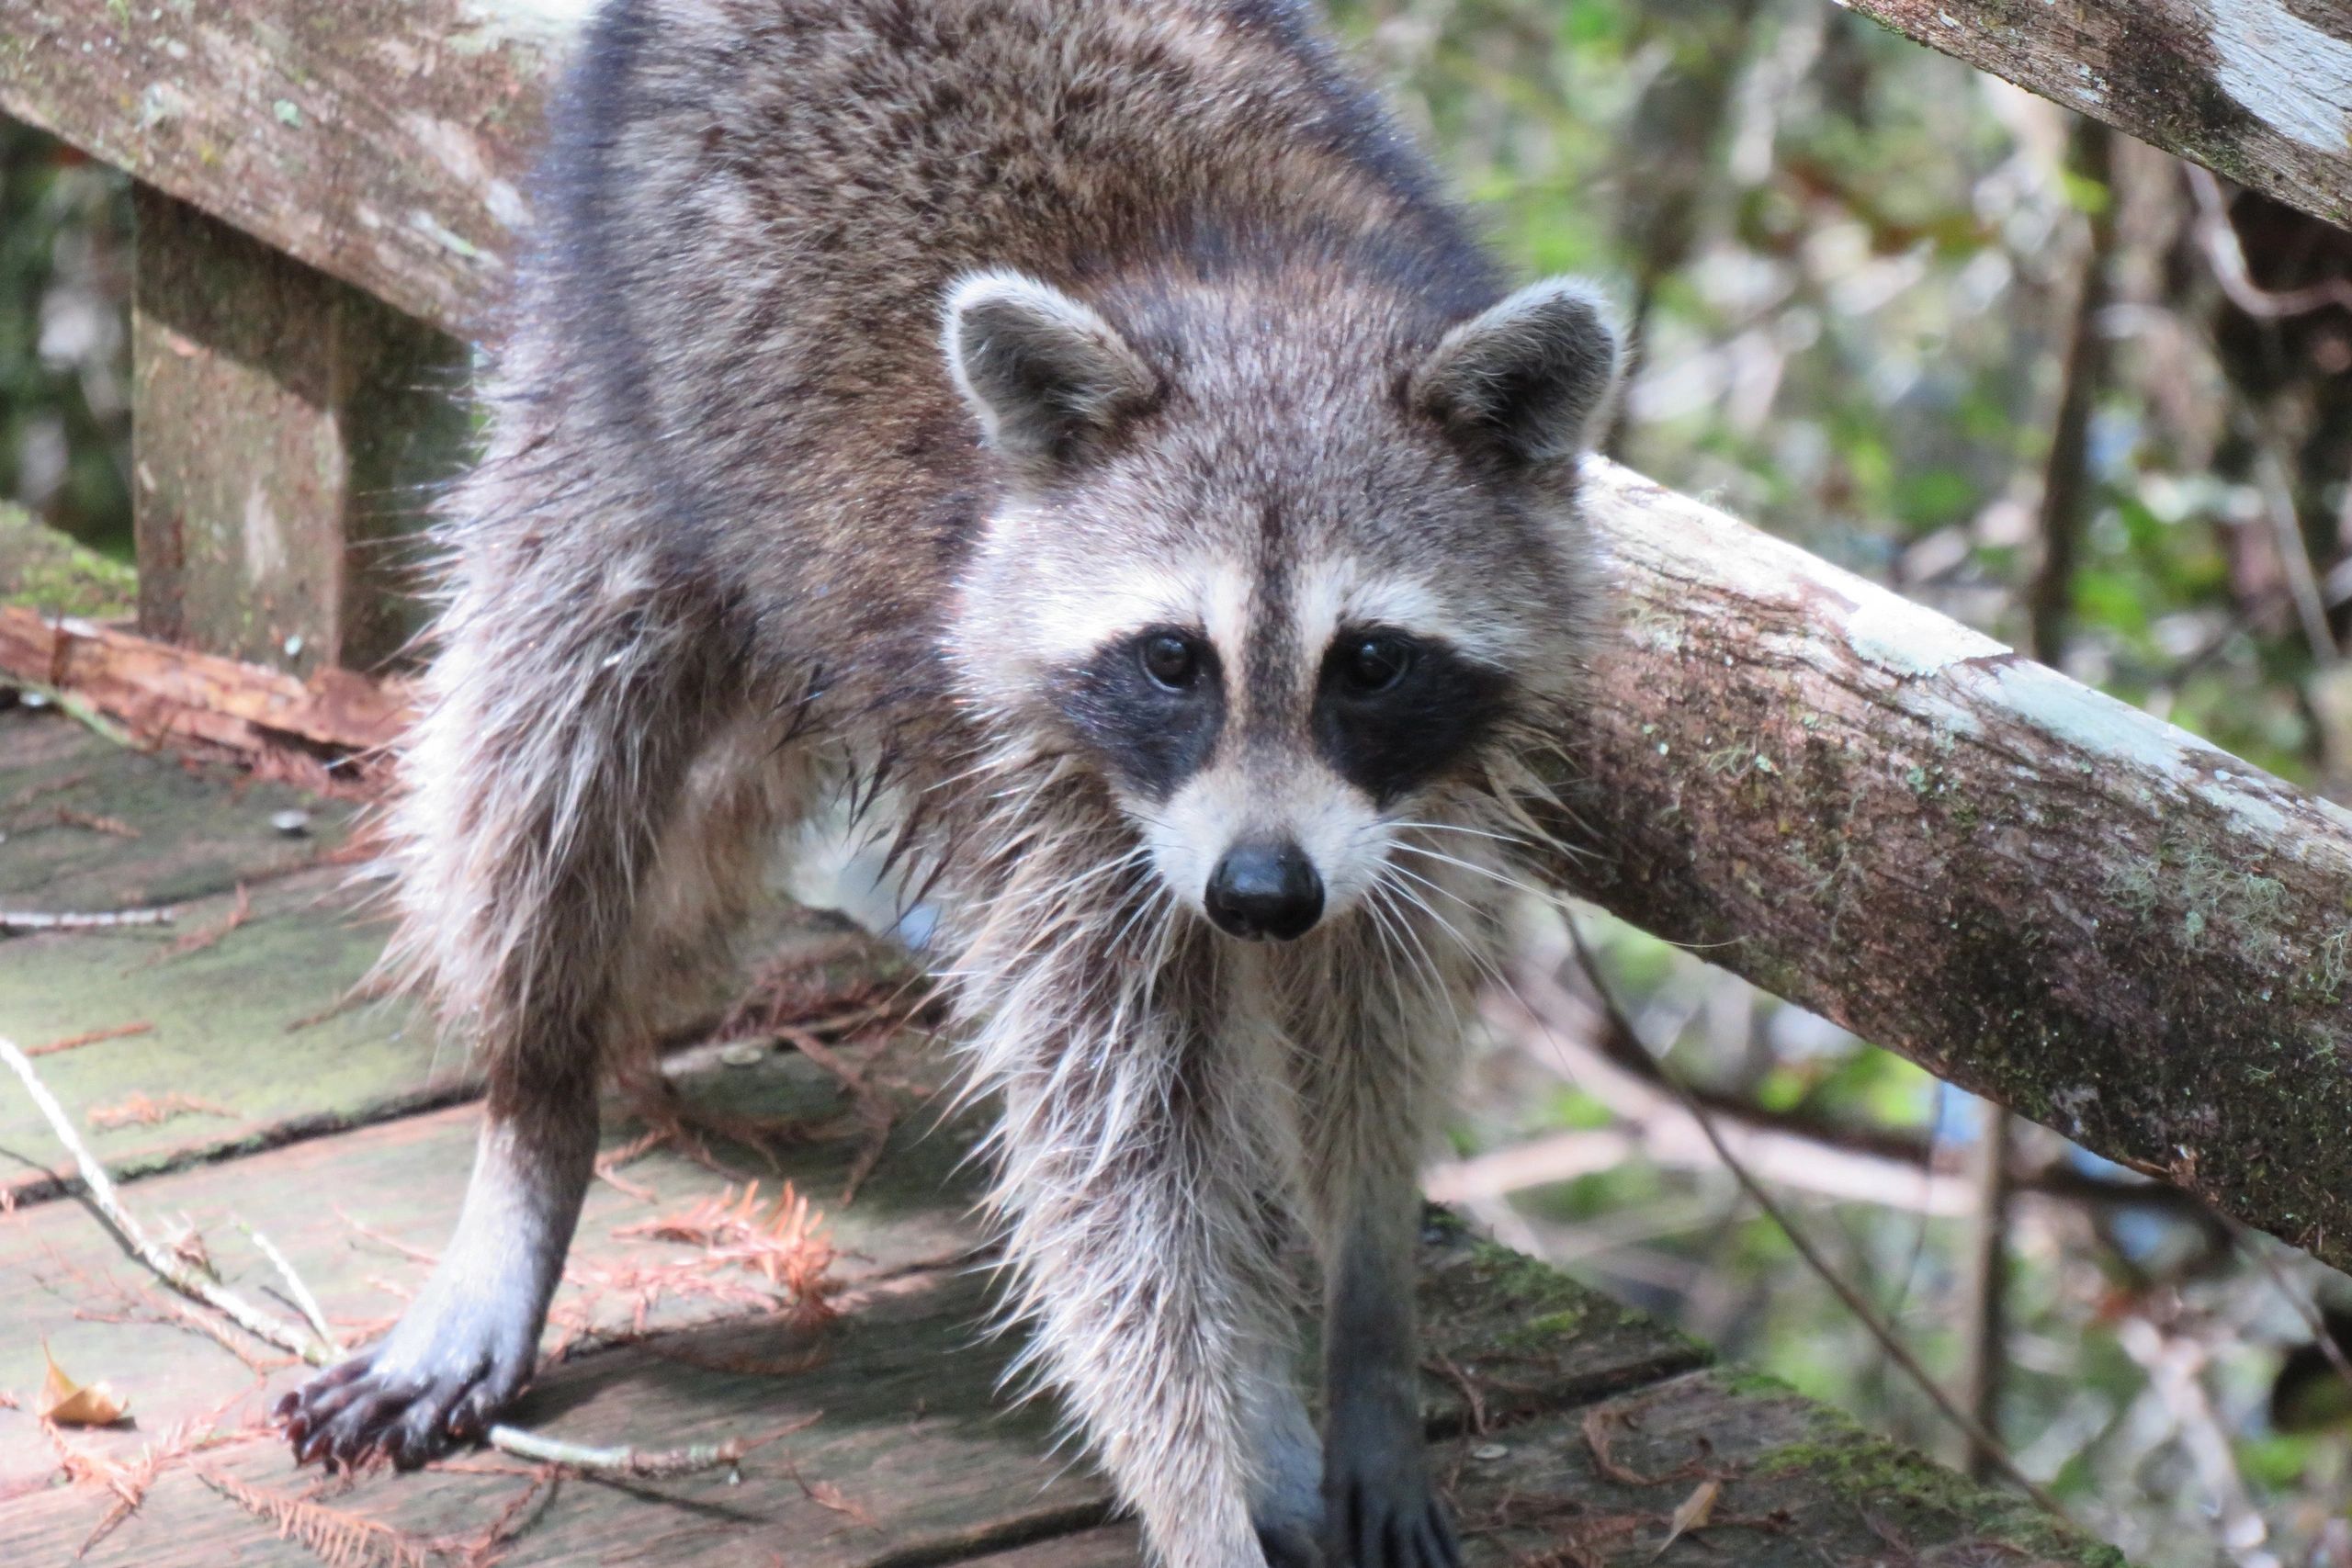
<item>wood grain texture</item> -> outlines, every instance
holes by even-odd
[[[288,786],[247,779],[232,770],[131,750],[108,742],[60,714],[0,711],[0,908],[69,912],[172,904],[228,893],[241,882],[259,883],[310,864],[341,846],[353,813],[345,804],[323,801]],[[285,810],[307,811],[306,837],[290,838],[273,827],[271,818]],[[137,836],[129,837],[58,818],[61,811],[117,823]],[[17,944],[0,941],[0,964]]]
[[[551,64],[587,6],[582,0],[244,0],[218,4],[179,0],[0,0],[0,111],[44,129],[309,265],[460,336],[481,326],[526,212],[519,191]]]
[[[1974,1484],[1913,1452],[1866,1436],[1830,1413],[1762,1380],[1710,1372],[1673,1379],[1572,1411],[1555,1412],[1442,1442],[1436,1460],[1442,1486],[1462,1524],[1465,1568],[1522,1568],[1529,1563],[1674,1568],[1815,1568],[1834,1566],[2018,1564],[2018,1568],[2127,1568],[2120,1554],[2066,1530],[2010,1493]],[[1137,1568],[1140,1541],[1132,1525],[1115,1523],[1021,1545],[978,1560],[972,1568]],[[1711,1483],[1715,1494],[1706,1521],[1669,1541],[1676,1510]]]
[[[2334,222],[2352,223],[2352,8],[2334,0],[1837,0],[1927,45]]]
[[[352,1326],[388,1321],[426,1278],[427,1265],[401,1247],[434,1253],[447,1240],[470,1165],[480,1111],[468,1104],[134,1181],[121,1190],[134,1212],[158,1224],[196,1224],[226,1281],[256,1299],[280,1288],[271,1267],[237,1227],[249,1224],[279,1247],[334,1320]],[[25,1393],[39,1388],[44,1340],[69,1371],[107,1379],[134,1399],[144,1437],[220,1408],[254,1416],[306,1373],[286,1366],[261,1386],[249,1368],[214,1343],[140,1314],[170,1312],[164,1297],[79,1203],[50,1203],[25,1210],[0,1230],[0,1271],[22,1332],[0,1345],[0,1388]],[[970,1137],[911,1123],[899,1134],[869,1184],[846,1209],[831,1201],[859,1149],[859,1129],[832,1080],[789,1055],[751,1069],[719,1068],[732,1113],[806,1119],[809,1133],[778,1148],[776,1167],[723,1140],[714,1148],[773,1193],[787,1179],[812,1196],[842,1256],[832,1277],[852,1289],[915,1273],[952,1274],[978,1237],[951,1175]],[[624,1232],[635,1223],[683,1213],[723,1190],[724,1179],[671,1146],[627,1166],[629,1190],[601,1181],[592,1187],[549,1337],[582,1346],[633,1325],[638,1302],[630,1272],[675,1262],[695,1248]],[[645,1325],[666,1335],[726,1318],[743,1327],[745,1307],[670,1293],[651,1302]],[[43,1483],[54,1457],[0,1425],[0,1501]],[[748,1359],[780,1361],[814,1343],[770,1317],[760,1321],[771,1342]],[[605,1143],[609,1150],[642,1130],[616,1105],[608,1109]],[[88,1439],[101,1452],[135,1453],[141,1434],[100,1431]],[[774,1382],[743,1373],[755,1388]]]
[[[546,1369],[514,1417],[572,1441],[659,1448],[747,1437],[813,1421],[749,1464],[740,1488],[716,1475],[646,1487],[565,1486],[503,1562],[681,1563],[761,1561],[768,1551],[820,1565],[956,1561],[1099,1525],[1110,1499],[1091,1469],[1054,1451],[1050,1405],[1016,1406],[997,1384],[1018,1340],[985,1337],[986,1278],[967,1262],[980,1235],[970,1206],[977,1118],[933,1128],[917,1117],[901,1129],[853,1203],[824,1205],[846,1295],[842,1317],[812,1334],[746,1310],[670,1299],[646,1315],[651,1337],[576,1350]],[[188,1217],[228,1280],[251,1293],[270,1288],[272,1271],[235,1224],[259,1229],[290,1258],[334,1319],[354,1324],[390,1316],[425,1272],[401,1247],[437,1247],[459,1200],[478,1112],[466,1106],[141,1181],[124,1190],[141,1214]],[[1426,1235],[1421,1314],[1429,1325],[1423,1415],[1440,1440],[1645,1388],[1704,1363],[1701,1347],[1544,1269],[1439,1223]],[[243,1429],[302,1370],[253,1371],[209,1340],[154,1318],[162,1300],[77,1204],[24,1210],[0,1228],[0,1294],[20,1304],[0,1352],[0,1392],[37,1387],[44,1342],[78,1378],[104,1378],[134,1401],[140,1429],[74,1434],[77,1446],[126,1461],[183,1420]],[[625,1172],[645,1193],[594,1186],[555,1314],[613,1332],[634,1324],[629,1273],[695,1251],[628,1233],[632,1223],[681,1211],[720,1191],[723,1178],[666,1149]],[[791,1118],[808,1128],[763,1177],[821,1195],[835,1190],[858,1148],[858,1126],[833,1079],[788,1051],[753,1061],[709,1060],[681,1081],[688,1099],[736,1114]],[[147,1565],[303,1561],[202,1484],[183,1462],[166,1472],[135,1517],[87,1561]],[[104,1512],[104,1499],[50,1486],[56,1457],[23,1413],[0,1409],[0,1562],[62,1561]],[[481,1529],[519,1488],[471,1458],[414,1478],[370,1478],[334,1505],[427,1538]],[[213,1462],[245,1483],[288,1495],[302,1486],[277,1441],[256,1437],[220,1450]],[[607,1147],[637,1131],[612,1115]],[[747,1152],[719,1142],[721,1158],[748,1161]]]
[[[1569,883],[1623,916],[2114,1158],[2160,1174],[2232,1213],[2338,1264],[2352,1257],[2352,815],[1928,611],[1625,470],[1597,465],[1593,505],[1626,594],[1619,637],[1600,657]]]
[[[175,924],[114,932],[54,931],[0,942],[0,1027],[27,1047],[139,1022],[150,1030],[41,1057],[41,1072],[111,1173],[128,1179],[463,1098],[472,1092],[463,1056],[436,1051],[433,1033],[406,1006],[365,1006],[332,1012],[381,951],[382,931],[356,919],[342,869],[327,868],[278,878],[249,889],[240,919],[235,893],[178,904]],[[74,1168],[37,1111],[21,1094],[0,1099],[0,1201],[26,1204],[59,1195]],[[96,1113],[178,1094],[205,1107],[160,1120],[106,1126]],[[174,957],[173,946],[215,934],[207,946]],[[298,1020],[334,1012],[304,1029],[289,1030]]]
[[[447,391],[464,383],[468,351],[453,339],[152,187],[137,186],[132,373],[137,394],[132,495],[139,558],[140,628],[152,637],[303,674],[326,668],[376,669],[402,649],[424,618],[412,577],[421,552],[424,496],[460,469],[470,437],[468,417]]]

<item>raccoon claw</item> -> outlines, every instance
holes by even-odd
[[[348,1359],[280,1401],[275,1413],[288,1437],[298,1466],[322,1460],[329,1471],[356,1469],[380,1457],[401,1471],[413,1470],[462,1441],[479,1439],[492,1416],[518,1393],[527,1375],[528,1359],[483,1348],[413,1358],[404,1353],[399,1329],[381,1348]]]
[[[1329,1495],[1328,1568],[1463,1568],[1460,1547],[1445,1506],[1429,1493],[1426,1482],[1394,1480],[1384,1483],[1358,1477],[1334,1484]]]

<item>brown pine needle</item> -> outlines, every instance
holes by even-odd
[[[136,840],[141,837],[140,830],[119,818],[66,807],[57,807],[53,818],[62,826],[75,827],[129,840]]]
[[[209,948],[246,922],[251,913],[248,888],[241,882],[236,888],[232,907],[221,919],[177,938],[161,952],[145,962],[151,964],[181,958]]]
[[[237,1120],[242,1113],[219,1102],[192,1097],[175,1091],[157,1100],[138,1092],[116,1105],[94,1108],[85,1114],[90,1126],[101,1130],[116,1130],[128,1125],[154,1125],[182,1115],[201,1114]]]
[[[25,1055],[34,1058],[64,1052],[107,1041],[146,1034],[153,1032],[154,1025],[150,1021],[139,1021],[81,1032],[26,1049]]]
[[[373,1519],[297,1496],[266,1491],[215,1471],[198,1469],[198,1479],[236,1506],[273,1525],[280,1539],[300,1543],[332,1568],[429,1568],[435,1552],[435,1544]]]

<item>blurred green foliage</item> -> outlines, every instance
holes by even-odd
[[[130,557],[129,331],[130,202],[127,177],[20,125],[0,118],[0,500],[16,499],[50,525],[124,561]]]

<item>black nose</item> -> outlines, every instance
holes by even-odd
[[[1282,842],[1242,844],[1229,851],[1213,872],[1204,895],[1205,909],[1215,923],[1227,933],[1244,938],[1272,937],[1286,941],[1304,934],[1315,925],[1323,909],[1324,889],[1314,865],[1295,843]]]

